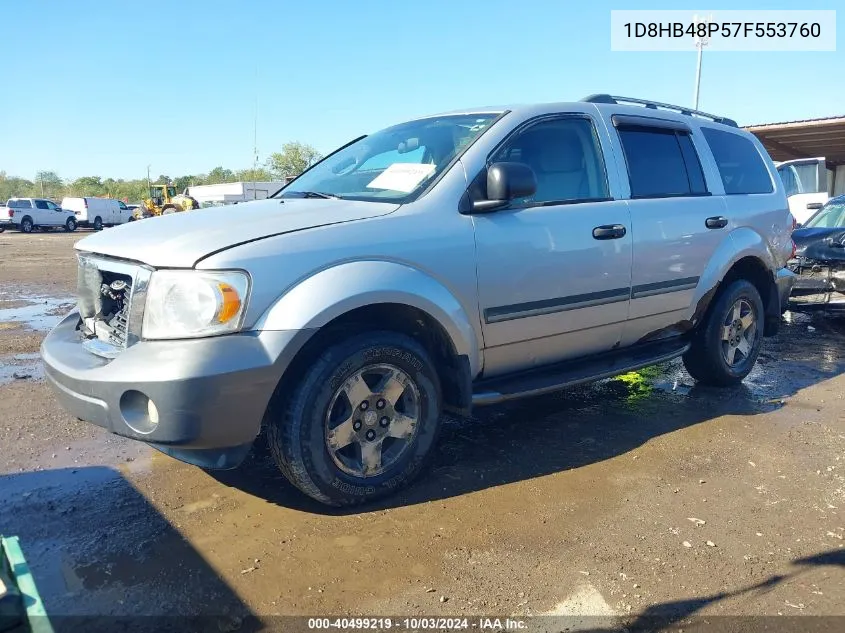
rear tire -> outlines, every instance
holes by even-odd
[[[0,226],[0,234],[1,234],[5,231],[5,227]]]
[[[398,333],[379,331],[358,335],[330,346],[311,363],[291,392],[276,394],[268,407],[268,445],[280,470],[292,484],[311,497],[327,505],[350,506],[367,502],[392,493],[409,483],[422,471],[436,441],[440,427],[441,395],[439,379],[433,364],[425,350],[414,340]]]
[[[96,231],[101,231],[103,228],[103,224],[102,220],[100,216],[97,216],[94,221],[93,224],[93,229]]]
[[[20,231],[23,233],[30,233],[34,230],[34,225],[32,220],[28,215],[21,220],[20,227]]]
[[[693,378],[702,383],[717,386],[730,386],[740,383],[754,367],[762,345],[765,313],[762,300],[756,287],[747,280],[741,279],[733,282],[721,292],[694,336],[691,347],[683,357],[684,365]]]
[[[67,219],[67,220],[64,227],[66,232],[72,232],[76,230],[77,226],[76,220],[71,217]]]

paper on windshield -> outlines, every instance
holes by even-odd
[[[392,190],[408,193],[412,191],[427,177],[434,171],[436,166],[432,164],[406,163],[393,163],[367,185],[368,188]]]

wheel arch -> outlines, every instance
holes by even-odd
[[[299,282],[279,297],[256,321],[253,330],[298,330],[312,333],[299,350],[285,372],[286,376],[297,376],[303,363],[340,336],[367,330],[385,329],[405,334],[421,343],[435,362],[443,387],[444,401],[448,409],[467,415],[471,404],[471,381],[481,370],[482,360],[479,336],[467,312],[456,297],[443,284],[424,272],[403,264],[381,261],[360,261],[346,263],[323,270]]]
[[[718,247],[701,277],[697,294],[694,303],[695,307],[691,320],[695,327],[702,322],[718,294],[735,279],[747,279],[757,288],[763,302],[765,313],[765,335],[770,336],[777,333],[781,317],[779,297],[775,277],[777,265],[775,256],[767,242],[755,231],[747,227],[743,227],[732,232]]]

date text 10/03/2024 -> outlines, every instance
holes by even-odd
[[[427,630],[438,631],[461,630],[510,631],[523,631],[528,629],[527,621],[522,619],[490,617],[464,618],[426,617],[374,618],[308,618],[308,629],[315,630],[389,630],[420,631]]]

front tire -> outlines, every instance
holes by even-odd
[[[425,349],[414,340],[398,333],[381,331],[362,334],[330,346],[320,354],[290,393],[277,393],[268,409],[268,444],[278,466],[289,481],[307,495],[327,505],[348,506],[364,503],[392,493],[411,482],[423,469],[438,436],[441,410],[440,383],[434,366]]]
[[[754,367],[762,345],[764,324],[764,308],[758,289],[747,280],[741,279],[733,282],[719,295],[704,321],[694,336],[690,350],[683,357],[684,365],[693,378],[702,383],[717,386],[730,386],[740,383]]]
[[[76,230],[77,226],[76,220],[73,218],[68,218],[66,222],[64,227],[66,232],[73,232]]]

